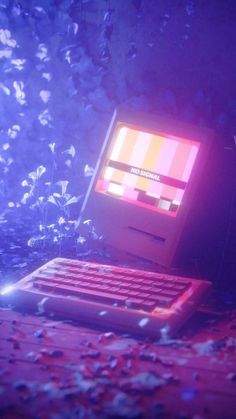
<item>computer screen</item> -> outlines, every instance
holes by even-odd
[[[199,142],[189,140],[166,133],[141,130],[137,127],[118,123],[113,133],[110,146],[103,166],[101,169],[95,188],[97,192],[108,194],[136,205],[139,205],[155,211],[163,212],[169,216],[176,216],[182,201],[187,184],[200,146]]]
[[[164,115],[153,115],[132,111],[126,108],[120,107],[115,110],[100,153],[94,175],[89,186],[78,220],[78,224],[81,228],[87,219],[92,220],[99,234],[103,236],[103,244],[157,263],[163,266],[170,266],[178,248],[182,234],[186,231],[187,224],[195,221],[191,217],[193,207],[199,197],[196,192],[204,188],[204,168],[207,162],[212,135],[212,131],[198,126],[194,126]]]

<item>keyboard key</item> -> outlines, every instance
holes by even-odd
[[[159,305],[161,307],[169,308],[172,304],[173,303],[173,299],[170,297],[160,296],[155,300],[157,301],[157,305]]]
[[[69,295],[76,295],[80,298],[85,298],[102,301],[111,304],[117,303],[125,306],[148,311],[152,311],[156,306],[165,307],[170,307],[173,302],[177,300],[182,293],[191,285],[191,281],[187,280],[182,280],[177,277],[166,276],[162,274],[137,271],[126,269],[113,267],[109,268],[77,261],[67,261],[64,263],[57,263],[45,268],[38,274],[34,276],[35,286],[46,288],[48,286],[55,293]]]
[[[154,287],[143,285],[138,289],[141,291],[147,292],[146,291],[150,292],[153,288]]]
[[[185,320],[195,309],[210,286],[207,281],[185,278],[157,273],[146,272],[127,268],[113,267],[75,260],[63,259],[55,259],[21,280],[16,286],[19,290],[19,295],[13,293],[13,304],[23,306],[26,310],[27,303],[35,305],[37,300],[49,297],[50,304],[45,304],[45,313],[53,313],[76,320],[88,322],[91,324],[117,328],[125,332],[134,332],[141,333],[145,336],[152,335],[156,338],[164,324],[169,324],[171,336],[182,325]],[[89,309],[84,311],[85,303],[89,301]],[[140,325],[140,320],[144,318],[145,322]],[[68,299],[68,295],[75,298]],[[177,303],[176,307],[172,305]],[[186,293],[189,288],[190,292]]]
[[[69,286],[67,285],[63,285],[59,283],[55,283],[51,284],[43,281],[38,280],[34,282],[35,286],[48,291],[52,291],[61,294],[61,290],[65,295],[73,295],[82,298],[92,299],[93,300],[106,303],[106,302],[111,303],[125,303],[127,299],[125,296],[93,290],[93,292],[82,288]]]
[[[140,307],[146,311],[152,311],[156,308],[157,304],[157,302],[156,301],[148,300],[143,300],[141,304],[140,303]]]
[[[140,298],[130,298],[126,299],[125,303],[128,308],[140,308],[142,304],[143,300]]]

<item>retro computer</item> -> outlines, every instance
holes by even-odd
[[[164,266],[170,266],[176,251],[181,235],[184,231],[186,217],[194,203],[197,187],[202,178],[212,134],[210,130],[182,123],[161,115],[153,116],[131,111],[121,107],[115,110],[98,162],[95,172],[86,196],[78,222],[80,229],[86,219],[91,219],[107,244]]]
[[[196,199],[196,190],[202,176],[210,143],[211,132],[174,121],[162,116],[152,117],[120,108],[115,111],[78,221],[78,231],[82,230],[88,219],[92,220],[98,232],[102,234],[107,245],[155,262],[164,267],[170,266],[181,236],[184,230],[186,217]],[[157,268],[154,272],[69,259],[57,258],[47,263],[15,284],[9,295],[9,289],[0,290],[2,298],[14,305],[35,310],[36,307],[45,313],[55,313],[63,317],[133,333],[148,336],[160,337],[163,332],[173,335],[196,309],[199,305],[211,284],[207,281],[159,272]]]

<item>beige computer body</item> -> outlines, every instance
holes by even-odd
[[[186,218],[188,214],[188,222],[195,222],[191,218],[191,209],[197,197],[196,193],[199,186],[204,187],[204,169],[207,161],[209,148],[211,143],[212,131],[180,122],[162,115],[153,116],[128,110],[121,107],[115,110],[98,160],[96,168],[85,198],[78,221],[78,230],[83,232],[83,223],[88,219],[92,220],[97,232],[103,236],[103,243],[126,252],[152,261],[167,267],[171,264],[183,232],[186,227]],[[114,147],[124,150],[126,146],[130,149],[124,159],[120,159],[114,151]],[[136,159],[142,160],[142,164],[135,164],[134,141],[136,149]],[[176,173],[182,170],[186,175],[169,175],[171,171]],[[156,153],[161,153],[158,161],[154,162]],[[154,189],[154,195],[148,191],[149,186]],[[181,196],[180,200],[172,199],[177,196]],[[148,140],[150,144],[147,152],[146,148]],[[145,154],[149,153],[149,163]],[[182,159],[181,155],[187,155],[186,159]],[[119,135],[123,139],[116,140]],[[129,196],[123,196],[128,191]],[[183,166],[181,170],[181,159]]]

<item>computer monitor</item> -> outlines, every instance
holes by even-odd
[[[80,228],[86,220],[91,219],[99,233],[103,235],[104,243],[132,254],[155,262],[163,266],[170,266],[176,251],[183,230],[186,217],[197,198],[196,191],[203,174],[212,135],[212,131],[180,122],[162,115],[151,116],[147,114],[136,112],[120,107],[114,112],[93,177],[83,204],[78,222]]]

